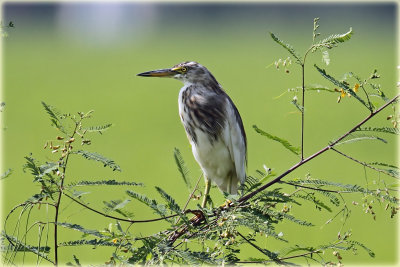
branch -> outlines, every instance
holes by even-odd
[[[265,255],[276,263],[280,263],[280,261],[277,257],[277,254],[261,248],[260,247],[256,245],[244,236],[239,232],[236,233],[241,237],[249,244],[259,251],[263,254]]]
[[[307,189],[318,191],[324,192],[335,193],[339,194],[342,193],[354,193],[354,191],[341,191],[325,189],[315,187],[311,187],[297,184],[289,182],[281,181],[278,182],[281,183],[294,186],[295,187],[297,187]]]
[[[373,117],[395,101],[400,97],[399,94],[375,111],[371,113],[364,119],[351,129],[329,145],[320,150],[307,158],[303,160],[292,166],[292,167],[276,178],[263,186],[248,194],[239,199],[239,203],[241,204],[246,202],[253,197],[262,191],[274,184],[278,182],[284,177],[295,170],[299,167],[318,156],[329,150],[342,140],[355,131],[362,125],[368,121]]]
[[[364,162],[362,162],[336,149],[332,147],[331,149],[341,155],[347,158],[364,166],[374,170],[378,172],[383,173],[394,178],[399,178],[395,176],[390,174],[390,173],[383,171],[380,169],[374,167]]]
[[[246,195],[242,197],[238,200],[238,205],[232,202],[224,207],[226,210],[235,206],[241,206],[256,195],[274,184],[280,182],[280,180],[295,170],[309,161],[317,157],[327,151],[331,149],[338,143],[352,133],[357,130],[360,126],[364,124],[381,111],[394,102],[400,97],[400,94],[399,94],[383,105],[378,109],[370,114],[364,119],[344,134],[329,145],[323,148],[317,152],[307,158],[302,160],[294,165],[286,171],[279,176],[263,186],[262,186]],[[174,234],[172,238],[170,238],[170,244],[173,244],[178,238],[182,236],[187,233],[187,228]],[[205,220],[204,216],[203,218],[199,218],[195,221],[196,225],[200,224]],[[191,224],[194,224],[193,220]]]
[[[153,222],[162,220],[179,216],[178,214],[174,214],[172,215],[159,218],[142,220],[134,220],[117,217],[110,215],[94,209],[83,203],[70,196],[64,192],[63,193],[63,194],[78,204],[86,208],[87,209],[92,211],[96,213],[105,217],[118,220],[132,223],[142,223]],[[189,209],[188,212],[190,211]]]

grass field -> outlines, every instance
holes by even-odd
[[[248,139],[249,156],[248,173],[253,174],[265,164],[277,173],[283,172],[299,160],[280,145],[257,134],[251,126],[256,125],[267,132],[284,138],[296,145],[300,145],[300,114],[292,103],[292,92],[276,98],[288,89],[301,85],[300,67],[293,63],[288,74],[270,64],[289,55],[269,37],[270,30],[302,52],[312,41],[313,17],[320,17],[320,30],[322,38],[334,33],[345,33],[351,26],[355,32],[353,39],[330,52],[331,64],[325,67],[320,53],[310,55],[306,72],[306,83],[333,87],[318,74],[312,64],[326,68],[328,72],[337,77],[352,71],[365,78],[376,68],[381,75],[380,84],[388,97],[395,96],[397,79],[396,66],[396,7],[391,4],[321,5],[311,4],[210,4],[206,5],[125,3],[121,7],[103,4],[7,4],[3,5],[4,21],[13,20],[16,28],[8,29],[9,36],[3,39],[3,100],[6,104],[3,123],[2,172],[9,168],[14,170],[10,177],[1,181],[3,216],[13,207],[39,190],[29,173],[23,173],[24,156],[33,153],[34,157],[43,161],[56,158],[49,151],[43,149],[44,142],[58,136],[41,104],[41,100],[55,106],[64,112],[95,110],[93,124],[113,123],[113,127],[103,135],[94,135],[90,149],[113,159],[122,167],[122,173],[113,172],[96,163],[77,158],[72,160],[67,179],[71,182],[86,179],[104,179],[129,180],[146,183],[146,187],[135,190],[156,196],[154,185],[162,187],[183,205],[189,195],[174,162],[173,148],[179,148],[189,167],[194,183],[201,172],[191,153],[191,149],[178,116],[177,97],[181,82],[164,79],[147,79],[134,76],[138,73],[154,69],[170,67],[182,61],[193,60],[205,65],[215,76],[236,104],[242,116]],[[339,105],[336,101],[339,94],[310,92],[306,100],[305,154],[310,155],[363,119],[369,113],[352,98],[344,98]],[[391,220],[389,213],[377,205],[377,220],[364,213],[360,207],[352,207],[352,217],[345,226],[352,229],[354,237],[371,248],[377,255],[373,260],[362,250],[357,256],[349,253],[344,256],[344,262],[350,264],[394,264],[398,257],[396,217]],[[302,177],[309,173],[314,177],[345,183],[365,184],[365,180],[385,179],[390,183],[396,182],[390,177],[381,177],[370,171],[365,175],[362,167],[331,152],[316,159],[292,174],[289,178]],[[334,239],[340,227],[340,220],[328,225],[323,225],[333,214],[317,211],[312,205],[294,210],[295,215],[314,223],[316,227],[304,228],[289,223],[282,225],[280,231],[294,244],[316,245]],[[362,142],[343,146],[344,151],[367,162],[377,161],[395,164],[397,160],[395,137],[385,136],[390,143]],[[63,199],[65,207],[61,219],[84,225],[90,229],[106,228],[112,221],[92,214]],[[72,261],[72,254],[76,254],[83,264],[107,261],[112,252],[106,248],[61,248],[61,263]],[[103,200],[126,199],[125,188],[114,189],[90,188],[91,193],[86,197],[93,207],[103,209]],[[162,229],[163,223],[134,226],[134,235],[147,235]],[[156,216],[139,204],[132,202],[128,206],[138,219]],[[376,117],[368,126],[391,126],[386,119],[390,109]],[[78,239],[81,234],[62,229],[60,240]],[[263,243],[271,250],[279,250],[284,244],[269,239]],[[224,201],[218,189],[212,188],[212,197],[219,203]],[[41,209],[31,219],[45,215]],[[245,247],[243,253],[250,253],[251,248]]]

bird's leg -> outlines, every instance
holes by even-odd
[[[227,193],[230,195],[232,191],[231,189],[232,183],[232,175],[230,175],[228,179]]]
[[[204,208],[205,208],[207,202],[207,198],[208,198],[211,185],[211,180],[206,177],[205,178],[205,184],[206,182],[205,188],[204,195],[201,207]]]

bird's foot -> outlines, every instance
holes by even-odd
[[[232,203],[232,201],[230,200],[226,200],[224,204],[220,206],[220,209],[225,209],[229,207]]]

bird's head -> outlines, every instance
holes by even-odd
[[[151,77],[167,77],[174,78],[181,81],[186,84],[187,83],[208,83],[210,82],[217,83],[214,77],[207,69],[207,68],[196,62],[190,61],[188,62],[184,62],[176,65],[171,68],[155,70],[141,73],[137,74],[138,76]]]

